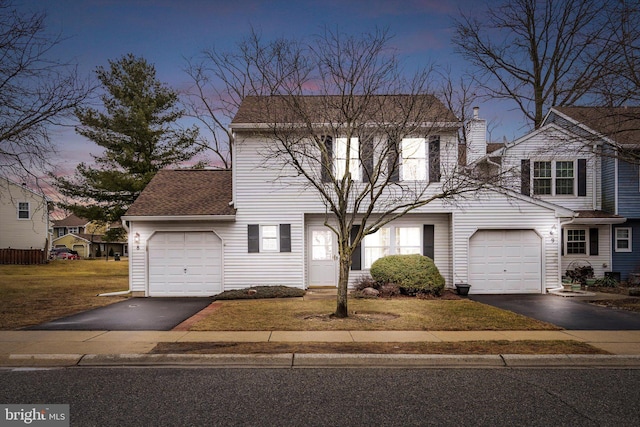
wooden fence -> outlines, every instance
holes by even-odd
[[[20,264],[24,265],[39,264],[43,264],[47,262],[47,255],[44,250],[36,249],[0,249],[0,264]]]

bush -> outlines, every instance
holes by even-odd
[[[396,296],[400,295],[401,292],[399,286],[395,284],[391,283],[386,283],[380,287],[380,297],[387,298],[395,297]]]
[[[609,276],[604,276],[606,277],[596,279],[595,282],[595,286],[604,287],[609,287],[613,288],[618,287],[618,283],[614,278]]]
[[[305,295],[306,291],[302,289],[283,286],[256,286],[244,289],[225,291],[215,296],[214,295],[214,300],[225,300],[248,299],[284,298],[295,297],[301,297]]]
[[[381,283],[389,283],[396,284],[404,294],[415,295],[419,293],[430,293],[436,295],[440,295],[443,290],[446,282],[431,258],[417,254],[410,255],[393,255],[381,258],[374,262],[370,270],[370,274],[375,281]]]
[[[365,275],[363,275],[354,281],[354,291],[362,291],[363,289],[371,287],[379,291],[381,287],[380,284],[370,277]]]

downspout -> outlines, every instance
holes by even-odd
[[[547,293],[555,291],[559,291],[563,290],[562,283],[562,259],[561,261],[562,255],[562,247],[558,252],[558,279],[559,287],[547,289]],[[575,216],[570,219],[566,221],[558,221],[559,227],[559,233],[564,233],[564,227],[571,224],[575,221],[576,217]],[[562,236],[559,236],[558,242],[561,247],[563,241]]]

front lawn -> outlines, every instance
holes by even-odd
[[[277,299],[268,300],[234,301],[215,302],[220,307],[204,319],[191,326],[191,331],[246,331],[269,330],[301,331],[338,330],[453,330],[461,331],[484,330],[558,330],[556,326],[507,311],[469,300],[426,300],[408,299],[349,299],[350,318],[338,319],[331,316],[336,304],[334,299],[310,301]]]
[[[128,289],[128,262],[124,259],[120,261],[90,260],[56,260],[44,265],[0,265],[0,330],[10,330],[35,325],[121,300],[126,297],[97,297],[97,294]]]

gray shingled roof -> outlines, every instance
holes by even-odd
[[[432,95],[372,95],[365,100],[364,96],[345,97],[335,96],[299,96],[295,97],[273,96],[249,96],[245,97],[231,123],[232,125],[246,124],[279,123],[299,123],[310,119],[312,123],[338,123],[343,121],[341,111],[343,102],[352,101],[356,104],[366,102],[365,108],[370,111],[369,116],[372,121],[393,122],[397,117],[412,111],[416,116],[413,120],[417,122],[458,122],[459,120],[452,111],[445,107],[442,102]],[[296,103],[294,108],[290,107],[291,103]],[[299,111],[305,111],[302,116]]]
[[[232,176],[230,170],[161,170],[155,176],[127,211],[125,216],[158,216],[235,215],[235,209],[228,205],[232,200]]]
[[[620,144],[640,144],[640,107],[554,107],[555,110],[587,126],[591,129],[604,135]]]
[[[74,213],[65,218],[57,221],[53,221],[53,227],[82,227],[88,224],[89,222],[87,219],[78,217]]]

